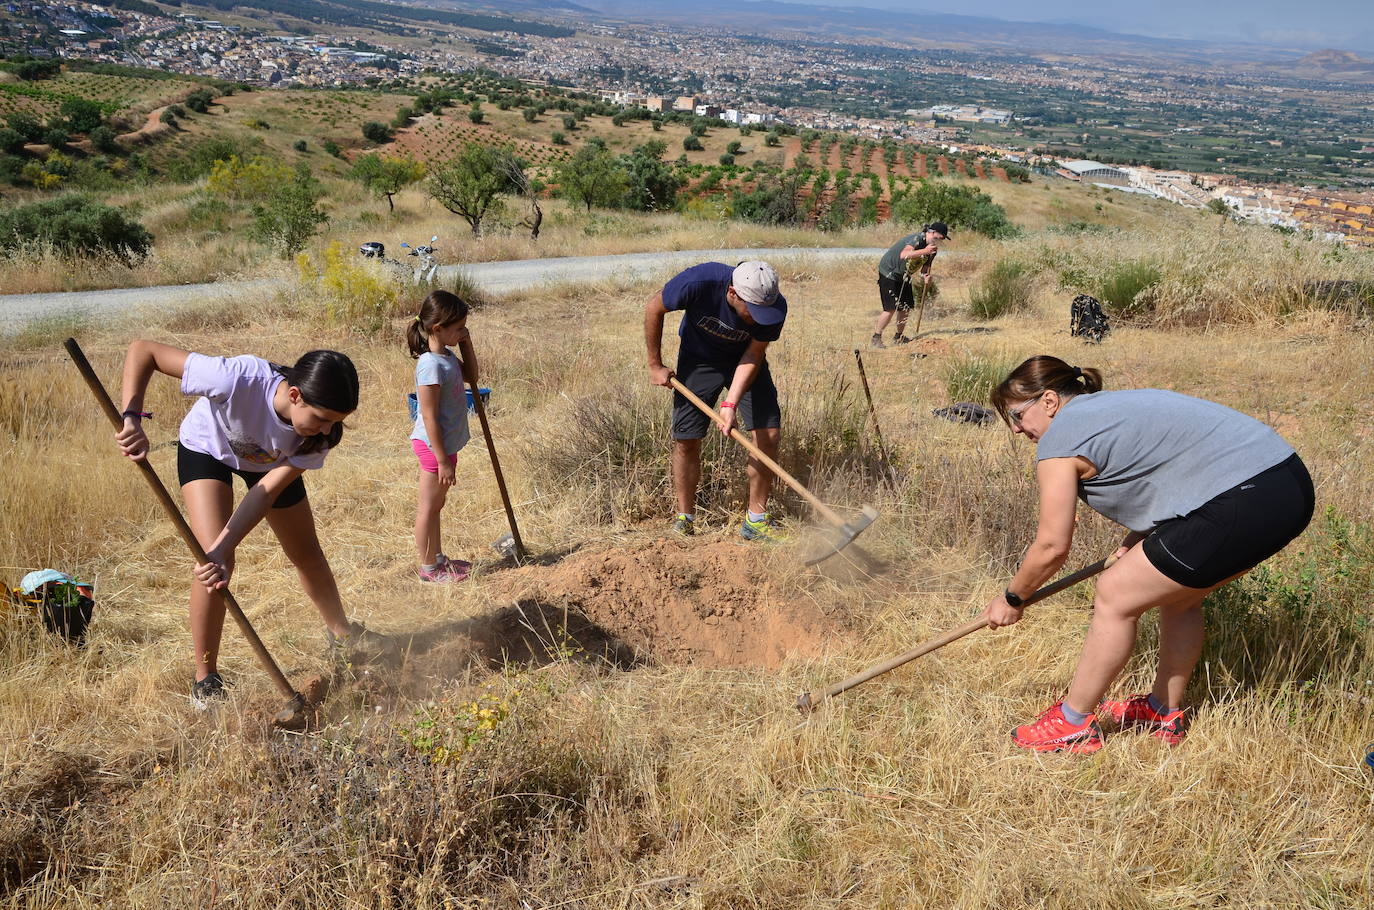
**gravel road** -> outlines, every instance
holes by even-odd
[[[500,293],[527,290],[548,284],[563,284],[609,279],[639,280],[670,272],[703,261],[735,262],[753,258],[784,261],[799,259],[828,262],[850,259],[864,260],[866,269],[872,271],[885,248],[788,248],[696,250],[473,263],[461,267],[478,285],[489,292]],[[136,315],[140,308],[186,307],[210,304],[272,289],[279,282],[269,279],[202,284],[59,293],[0,295],[0,333],[16,333],[34,322],[59,318],[109,319]],[[449,280],[460,267],[448,266],[439,268],[440,280]]]

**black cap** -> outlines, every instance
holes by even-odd
[[[926,230],[933,230],[940,234],[942,238],[947,239],[949,238],[950,234],[948,227],[944,222],[936,221],[927,225]]]

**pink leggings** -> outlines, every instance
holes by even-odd
[[[411,439],[412,447],[419,461],[421,469],[432,474],[438,474],[438,460],[430,448],[424,441],[417,439]],[[449,465],[455,465],[457,457],[455,452],[447,456]]]

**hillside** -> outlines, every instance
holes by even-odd
[[[200,282],[275,273],[277,256],[249,238],[255,200],[207,183],[217,161],[262,162],[284,169],[306,168],[320,185],[320,211],[330,219],[305,245],[317,255],[337,240],[349,246],[380,239],[393,247],[439,234],[442,262],[653,250],[716,222],[721,244],[812,245],[795,232],[822,226],[829,244],[883,246],[905,225],[889,225],[895,200],[915,192],[922,177],[941,177],[1006,209],[1013,225],[1030,230],[1072,221],[1104,227],[1151,222],[1171,210],[1165,204],[1056,181],[1019,183],[1002,162],[912,145],[873,142],[821,131],[796,135],[764,127],[742,128],[703,118],[625,116],[620,108],[577,95],[483,76],[425,80],[384,90],[245,90],[122,71],[111,73],[66,72],[26,93],[0,94],[37,115],[35,139],[0,161],[12,187],[0,189],[10,205],[32,204],[80,189],[134,214],[154,237],[151,256],[133,266],[97,260],[72,270],[55,251],[32,245],[26,255],[0,262],[0,282],[11,291],[37,291]],[[469,144],[509,148],[522,162],[549,213],[537,243],[524,237],[528,205],[512,198],[478,235],[427,197],[422,181],[399,190],[392,207],[349,178],[357,161],[369,154],[417,161],[432,173]],[[659,142],[663,173],[677,183],[675,214],[650,214],[597,206],[589,220],[560,198],[559,167],[596,142],[615,159]],[[49,146],[41,118],[54,119],[64,97],[94,101],[118,132],[100,152],[84,134],[65,135],[60,151]],[[791,210],[769,223],[733,211],[770,194],[792,196]],[[387,124],[392,137],[377,145],[362,134],[366,123]],[[194,93],[213,96],[199,107],[186,101]],[[441,96],[450,100],[416,111],[417,104]],[[973,249],[977,235],[964,233],[960,242]],[[907,220],[929,220],[930,215],[917,211]]]

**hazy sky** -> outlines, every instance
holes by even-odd
[[[1332,48],[1356,51],[1367,57],[1374,56],[1374,0],[1167,0],[1062,0],[1038,4],[1023,0],[960,0],[956,3],[927,0],[791,0],[833,6],[860,6],[992,17],[1017,21],[1077,22],[1119,32],[1166,37],[1236,40],[1287,47]]]

